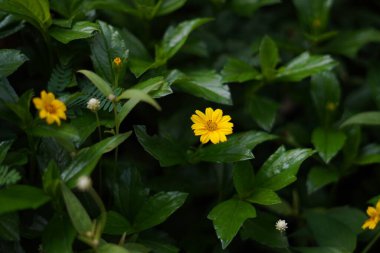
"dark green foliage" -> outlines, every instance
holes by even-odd
[[[328,0],[84,0],[0,0],[0,172],[0,252],[89,253],[196,253],[279,252],[324,253],[379,252],[378,241],[370,241],[380,233],[379,225],[373,230],[362,230],[363,224],[373,211],[366,214],[368,206],[376,207],[379,200],[380,126],[380,33],[379,2],[375,0],[350,1]],[[198,110],[204,112],[209,107],[231,117],[233,133],[227,135],[227,141],[216,143],[199,143],[210,130],[221,140],[229,129],[220,129],[219,115],[208,116],[205,122],[191,116]],[[45,91],[53,93],[42,101],[34,99]],[[286,221],[287,229],[275,225],[280,219]]]

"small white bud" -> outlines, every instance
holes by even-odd
[[[281,220],[281,219],[277,221],[275,225],[275,228],[281,232],[282,232],[286,231],[287,227],[288,229],[287,224],[285,220]]]
[[[113,94],[109,94],[107,98],[111,101],[114,102],[116,100],[116,96]]]
[[[87,108],[92,111],[95,112],[99,110],[100,108],[100,102],[99,100],[95,98],[91,98],[87,103]]]
[[[81,176],[77,181],[77,188],[82,191],[86,191],[87,190],[91,187],[92,183],[91,178],[87,176]]]

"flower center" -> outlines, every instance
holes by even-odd
[[[206,123],[206,126],[207,130],[212,131],[218,130],[217,129],[217,125],[216,123],[211,121],[212,120],[208,120]]]
[[[53,114],[56,112],[56,108],[51,104],[45,104],[45,106],[44,107],[47,112]]]

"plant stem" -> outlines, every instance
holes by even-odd
[[[367,253],[379,238],[380,236],[380,230],[372,239],[367,245],[362,252],[363,253]]]
[[[102,139],[100,124],[100,122],[99,118],[98,113],[96,110],[95,113],[97,124],[99,139],[100,142]]]
[[[113,102],[114,117],[115,119],[114,118],[115,124],[115,135],[118,135],[119,133],[119,126],[120,128],[119,123],[117,117],[117,103],[115,102]],[[117,164],[118,156],[118,147],[116,147],[115,150],[115,165]]]

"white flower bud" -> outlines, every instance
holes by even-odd
[[[107,98],[111,101],[114,102],[116,100],[116,96],[113,94],[109,94]]]
[[[281,219],[277,221],[275,225],[275,228],[281,232],[282,232],[286,231],[287,227],[288,229],[287,224],[285,220],[281,220]]]
[[[95,98],[91,98],[87,103],[87,108],[92,111],[95,112],[99,110],[100,108],[100,102],[99,100]]]
[[[77,181],[77,188],[82,191],[86,191],[87,190],[91,187],[92,183],[91,178],[87,176],[81,176]]]

